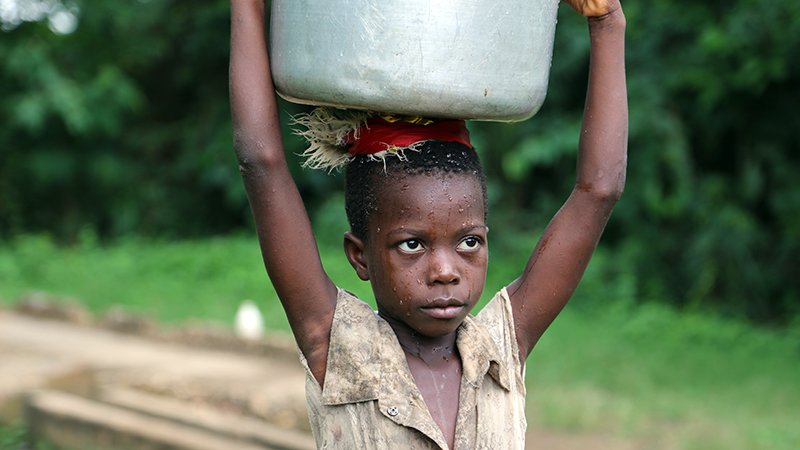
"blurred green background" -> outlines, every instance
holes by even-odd
[[[800,175],[800,4],[794,0],[734,0],[723,2],[655,0],[625,3],[630,114],[630,155],[627,187],[576,298],[537,349],[528,368],[534,422],[563,429],[679,441],[678,448],[799,448],[800,394]],[[98,312],[117,302],[169,322],[199,317],[228,321],[242,297],[257,298],[272,328],[288,329],[260,263],[249,211],[233,154],[227,90],[229,11],[228,1],[0,0],[0,302],[10,303],[32,289],[76,298]],[[562,5],[547,101],[537,117],[518,124],[473,123],[469,126],[489,176],[493,260],[487,294],[516,276],[537,236],[571,190],[588,64],[588,42],[584,20]],[[285,128],[285,140],[292,167],[318,233],[325,265],[338,281],[369,297],[367,286],[358,283],[338,250],[344,227],[340,175],[300,169],[295,156],[304,145]],[[285,118],[305,108],[281,102]]]

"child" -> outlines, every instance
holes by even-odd
[[[364,128],[346,137],[352,155],[347,168],[346,207],[351,229],[344,237],[345,254],[361,279],[370,281],[378,307],[377,313],[345,291],[337,288],[323,270],[308,217],[285,161],[263,29],[264,0],[232,0],[231,95],[235,148],[254,217],[266,268],[287,315],[308,372],[307,393],[311,425],[319,448],[524,448],[524,361],[540,337],[565,305],[579,281],[624,184],[627,146],[627,111],[624,60],[625,19],[618,0],[564,0],[588,19],[592,56],[575,189],[545,231],[520,277],[500,291],[476,317],[468,315],[483,292],[488,258],[484,175],[461,121],[438,121],[429,127],[402,120],[371,117]],[[410,134],[412,146],[397,158],[361,154],[387,151],[385,147],[408,147]],[[399,127],[412,127],[408,132],[392,133]],[[385,137],[400,134],[400,143]]]

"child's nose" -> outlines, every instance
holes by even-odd
[[[454,284],[460,282],[460,275],[454,256],[445,251],[440,250],[436,250],[431,253],[429,276],[431,284]]]

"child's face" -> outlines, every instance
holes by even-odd
[[[430,175],[404,176],[389,182],[378,194],[378,210],[371,215],[369,230],[364,252],[368,272],[380,314],[384,317],[402,322],[418,333],[427,336],[442,336],[455,331],[480,298],[484,287],[488,258],[487,236],[481,187],[477,178],[462,174],[437,174]]]

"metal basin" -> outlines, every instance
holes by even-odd
[[[558,0],[326,0],[273,0],[271,19],[271,63],[276,90],[284,98],[292,102],[436,117],[500,121],[517,121],[529,118],[538,111],[545,98],[551,62]]]

